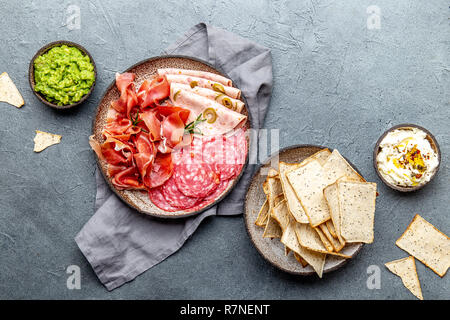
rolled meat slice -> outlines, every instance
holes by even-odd
[[[241,91],[234,87],[230,86],[226,86],[218,82],[198,77],[186,75],[175,75],[169,74],[165,76],[170,84],[175,83],[179,83],[188,85],[192,88],[197,87],[207,88],[217,92],[222,93],[230,97],[235,99],[239,99],[241,95]]]
[[[219,135],[224,134],[232,130],[241,123],[246,120],[246,116],[231,110],[216,102],[187,90],[180,89],[175,92],[172,87],[170,97],[173,104],[190,110],[189,118],[188,118],[187,123],[194,121],[201,115],[206,120],[196,125],[196,129],[206,136],[213,135]]]
[[[235,99],[224,94],[213,90],[197,86],[192,89],[190,85],[172,82],[171,86],[176,93],[179,90],[186,90],[205,97],[209,99],[217,102],[223,105],[229,109],[240,113],[244,107],[244,103],[241,100]]]
[[[158,69],[157,72],[159,76],[172,74],[170,75],[186,75],[211,80],[222,84],[226,86],[232,86],[232,81],[229,79],[220,75],[208,72],[201,71],[197,70],[193,70],[173,68],[165,68],[163,69]]]

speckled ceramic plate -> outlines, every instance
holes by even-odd
[[[211,204],[196,211],[183,210],[185,211],[168,212],[156,207],[150,200],[147,192],[132,190],[118,190],[112,185],[110,177],[107,174],[107,162],[97,159],[98,165],[103,175],[111,188],[126,204],[140,212],[149,215],[162,218],[181,218],[197,214],[211,207],[223,199],[234,187],[240,178],[245,168],[248,161],[248,153],[250,142],[248,140],[246,154],[246,162],[238,176],[231,182],[226,190]],[[226,74],[216,69],[208,63],[191,57],[181,56],[160,56],[141,61],[123,72],[133,72],[136,75],[135,82],[137,89],[145,79],[151,79],[156,76],[157,68],[178,68],[191,69],[210,72],[222,75],[229,78]],[[119,92],[115,85],[114,80],[107,89],[98,106],[96,114],[93,121],[93,131],[94,139],[101,143],[103,138],[101,133],[106,122],[106,117],[108,109],[112,101],[119,98]],[[248,117],[245,125],[247,129],[251,127],[251,120],[249,115],[245,98],[242,93],[241,100],[246,104],[241,113]]]
[[[295,259],[292,253],[286,256],[284,246],[278,239],[271,239],[262,237],[264,229],[255,225],[254,223],[257,217],[258,213],[266,198],[261,186],[266,179],[266,175],[261,174],[263,168],[267,168],[271,166],[272,160],[276,155],[269,158],[255,173],[250,184],[246,195],[244,219],[247,231],[251,240],[258,251],[269,263],[282,270],[289,273],[299,275],[311,275],[316,274],[310,266],[304,267]],[[296,145],[280,150],[279,155],[279,161],[290,163],[298,163],[317,152],[326,147],[311,145]],[[349,260],[337,256],[327,255],[323,273],[335,270],[343,266]],[[342,249],[341,253],[354,257],[362,247],[363,243],[355,243],[353,244],[348,244]],[[356,171],[357,169],[349,162]]]

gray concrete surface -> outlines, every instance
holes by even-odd
[[[372,0],[330,1],[114,1],[10,1],[0,0],[0,72],[7,71],[23,94],[26,104],[21,110],[0,102],[0,299],[42,298],[57,299],[210,299],[414,299],[397,277],[387,271],[383,263],[408,255],[394,244],[415,213],[419,213],[445,233],[450,234],[449,212],[450,58],[449,1]],[[254,40],[273,49],[274,87],[271,105],[265,124],[265,128],[280,128],[281,147],[301,143],[319,144],[337,148],[357,166],[367,179],[379,183],[380,196],[377,205],[374,244],[365,246],[358,256],[343,268],[320,279],[291,276],[275,269],[259,256],[246,235],[242,216],[208,218],[179,252],[123,287],[110,293],[102,286],[72,239],[93,213],[95,194],[95,160],[87,142],[96,105],[114,74],[145,58],[157,55],[189,28],[199,22],[210,23]],[[99,72],[97,87],[88,102],[76,110],[65,113],[50,110],[34,97],[27,83],[28,64],[35,52],[46,43],[61,39],[75,41],[86,47],[94,57]],[[390,126],[406,121],[427,127],[437,137],[443,153],[441,169],[435,180],[423,190],[413,194],[399,194],[382,185],[372,167],[372,149],[380,134]],[[449,276],[441,278],[418,261],[417,268],[425,299],[450,299]],[[38,154],[32,152],[35,129],[61,134],[63,142]],[[81,269],[81,290],[67,290],[66,267],[77,264]],[[68,5],[78,5],[81,13],[81,29],[69,30],[66,22]],[[372,290],[367,288],[367,268],[372,265],[380,267],[381,288]],[[375,4],[380,10],[380,29],[367,28],[367,8]]]

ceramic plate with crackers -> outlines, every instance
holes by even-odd
[[[377,195],[375,183],[367,182],[353,165],[336,150],[314,145],[298,145],[283,149],[277,154],[269,158],[255,173],[247,192],[245,206],[245,223],[249,236],[259,253],[270,263],[280,269],[289,273],[301,275],[311,275],[316,274],[320,277],[325,273],[341,268],[349,259],[353,259],[365,243],[372,243],[374,239],[375,200]]]

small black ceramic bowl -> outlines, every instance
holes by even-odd
[[[422,188],[430,182],[431,182],[436,175],[440,167],[441,161],[441,154],[439,145],[436,140],[434,136],[426,129],[420,126],[413,124],[399,124],[385,131],[378,140],[375,146],[373,154],[373,164],[376,172],[378,176],[386,185],[395,190],[402,192],[410,192],[418,190]],[[397,129],[408,129],[411,128],[416,128],[426,133],[426,138],[430,143],[431,147],[438,157],[438,165],[435,171],[428,182],[423,183],[416,186],[402,186],[393,184],[387,181],[380,172],[378,168],[377,161],[377,156],[381,149],[380,146],[381,143],[387,134]]]
[[[52,42],[39,49],[30,62],[29,69],[29,83],[32,90],[35,95],[41,102],[50,107],[61,110],[62,109],[69,109],[79,105],[86,101],[93,91],[96,83],[97,77],[97,71],[95,63],[91,55],[85,48],[78,44],[73,42],[62,40]],[[44,95],[39,92],[35,92],[34,60],[38,57],[44,54],[51,49],[62,45],[66,45],[70,47],[75,47],[79,49],[83,53],[89,57],[92,64],[94,68],[94,75],[95,79],[88,93],[83,96],[78,102],[72,104],[66,105],[58,105],[52,102],[48,101]]]

